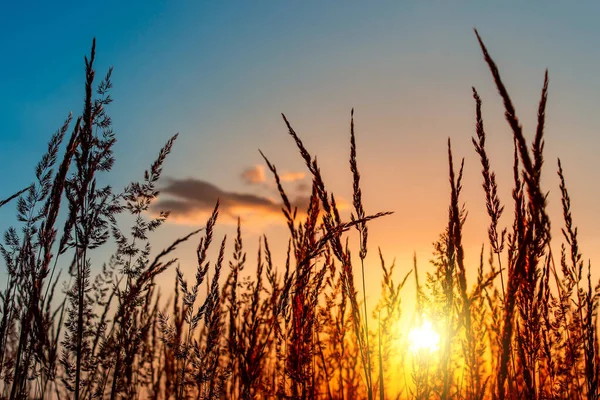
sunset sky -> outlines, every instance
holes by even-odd
[[[504,118],[502,105],[473,33],[476,26],[497,63],[529,139],[533,136],[544,70],[548,67],[550,79],[543,186],[547,191],[555,238],[560,239],[561,215],[555,159],[561,156],[585,259],[598,260],[600,244],[600,170],[597,156],[600,152],[599,2],[512,2],[377,1],[265,1],[107,2],[9,2],[0,13],[0,81],[1,199],[31,183],[35,164],[44,151],[48,139],[71,111],[78,116],[83,104],[84,63],[94,36],[97,40],[97,73],[100,78],[113,65],[114,102],[109,109],[118,139],[114,172],[104,179],[118,189],[141,177],[167,139],[176,132],[181,133],[163,171],[161,204],[173,209],[173,220],[156,234],[156,250],[203,223],[218,196],[224,205],[215,240],[233,234],[236,215],[241,214],[251,268],[259,232],[267,234],[278,265],[283,266],[287,229],[279,215],[279,198],[258,149],[262,150],[284,175],[289,195],[303,205],[310,189],[309,176],[279,114],[284,112],[311,153],[317,155],[327,187],[348,205],[352,195],[352,176],[348,167],[350,110],[354,107],[363,199],[367,213],[394,211],[393,215],[370,224],[369,291],[376,299],[380,275],[375,256],[378,245],[390,262],[395,256],[403,276],[412,266],[413,251],[426,271],[434,242],[446,225],[449,192],[446,142],[451,137],[456,162],[465,157],[464,202],[469,213],[465,230],[465,248],[474,271],[482,243],[487,245],[487,224],[479,161],[473,149],[475,107],[470,88],[475,85],[481,95],[490,156],[506,209],[501,225],[509,224],[511,211],[512,137]],[[195,243],[188,244],[180,254],[185,273],[192,275]],[[13,222],[13,204],[0,209],[3,229]],[[558,254],[559,241],[552,246]]]

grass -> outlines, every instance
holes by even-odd
[[[256,398],[305,399],[598,399],[599,355],[597,321],[600,286],[591,279],[591,265],[583,262],[562,164],[557,165],[564,228],[559,260],[552,253],[550,223],[546,209],[547,195],[541,185],[548,78],[547,71],[539,104],[536,134],[529,146],[496,65],[475,31],[503,104],[514,139],[512,205],[512,222],[507,229],[499,226],[505,210],[487,151],[481,98],[473,87],[475,123],[473,145],[481,163],[483,196],[490,219],[487,244],[482,247],[478,266],[467,265],[462,234],[467,214],[461,202],[463,162],[456,163],[448,140],[449,201],[447,226],[435,243],[430,272],[419,275],[416,257],[412,269],[388,264],[379,249],[383,277],[380,297],[369,317],[365,285],[370,221],[390,215],[386,212],[368,214],[363,206],[353,112],[350,123],[350,170],[353,176],[353,211],[349,221],[342,221],[334,195],[328,192],[317,162],[285,116],[283,120],[314,182],[307,211],[292,207],[275,166],[263,155],[281,196],[289,237],[285,266],[275,266],[267,236],[261,236],[254,272],[247,275],[248,262],[240,221],[229,258],[226,238],[215,238],[214,228],[218,223],[219,203],[203,227],[173,241],[165,250],[154,251],[148,237],[168,219],[168,210],[154,217],[147,211],[158,195],[162,166],[178,136],[170,137],[141,179],[130,184],[121,192],[99,185],[99,176],[110,173],[113,163],[112,147],[116,140],[109,115],[111,71],[95,84],[95,41],[85,64],[84,107],[80,117],[68,116],[63,126],[50,139],[47,151],[35,168],[35,182],[0,203],[0,207],[16,203],[19,228],[7,228],[0,248],[7,272],[7,285],[0,297],[0,394],[5,399],[124,399],[252,399]],[[441,339],[438,351],[409,351],[409,326],[420,326],[424,320],[431,320]],[[197,240],[196,276],[186,278],[173,255],[180,243]],[[169,268],[176,268],[175,288],[166,298],[155,284],[156,277]],[[416,310],[404,309],[401,290],[414,275],[417,294]],[[90,257],[101,248],[117,249],[102,266],[92,266]],[[348,242],[348,230],[357,229],[359,243]],[[214,241],[219,250],[215,261],[207,257]],[[467,282],[467,271],[477,269],[475,282]],[[355,286],[359,263],[363,291]],[[63,297],[56,286],[64,281]],[[402,315],[414,315],[410,325]],[[123,220],[133,221],[131,226],[123,228]]]

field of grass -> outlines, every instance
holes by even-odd
[[[482,185],[489,218],[488,237],[477,266],[466,265],[461,234],[467,213],[461,202],[463,163],[455,160],[448,140],[449,197],[447,227],[435,243],[431,273],[419,273],[417,264],[401,267],[388,264],[380,253],[383,278],[378,303],[366,305],[364,258],[378,246],[367,239],[370,220],[387,217],[387,212],[367,214],[363,207],[353,115],[350,128],[349,159],[353,181],[352,218],[342,221],[334,195],[328,192],[316,159],[283,115],[285,125],[312,177],[312,193],[307,211],[292,207],[275,167],[263,154],[280,194],[289,231],[286,264],[275,267],[266,235],[261,238],[258,254],[247,260],[240,223],[235,237],[216,240],[213,229],[219,222],[219,203],[205,225],[162,250],[152,248],[147,237],[168,219],[168,211],[155,216],[148,210],[159,194],[161,168],[177,137],[168,140],[140,181],[129,184],[122,193],[99,184],[112,169],[115,138],[109,115],[111,71],[98,83],[94,71],[95,43],[86,62],[84,106],[81,116],[68,119],[50,139],[47,152],[35,167],[36,182],[0,203],[2,207],[16,205],[19,226],[6,228],[0,249],[7,273],[6,287],[0,296],[0,395],[7,399],[276,399],[598,399],[599,356],[597,318],[600,285],[592,281],[590,264],[583,261],[562,166],[558,161],[563,219],[563,237],[551,240],[546,191],[541,186],[548,77],[547,72],[539,104],[535,137],[528,143],[494,61],[477,34],[483,54],[506,110],[505,116],[514,136],[512,204],[501,204],[494,171],[488,158],[481,99],[474,88],[474,149],[481,162]],[[172,253],[185,241],[197,242],[197,263],[195,276],[183,275]],[[177,269],[173,293],[154,284],[158,275],[168,269]],[[416,309],[405,309],[401,300],[404,285],[416,285]],[[106,247],[117,249],[102,266],[92,265],[90,254]],[[513,215],[507,230],[498,224],[502,214]],[[358,231],[359,243],[347,241],[350,230]],[[467,281],[468,272],[477,269],[476,281]],[[553,254],[550,243],[560,243],[560,253]],[[217,259],[209,259],[210,248],[218,249]],[[403,315],[414,315],[409,328]]]

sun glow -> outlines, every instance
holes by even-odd
[[[427,350],[431,353],[435,351],[439,348],[440,336],[434,329],[430,321],[426,319],[424,319],[421,325],[416,327],[412,328],[408,335],[408,339],[410,344],[410,349],[414,354]]]

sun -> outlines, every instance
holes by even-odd
[[[426,319],[424,319],[421,326],[413,327],[408,334],[408,340],[410,344],[410,350],[415,354],[428,350],[429,353],[433,353],[439,348],[440,336],[434,329],[430,321]]]

